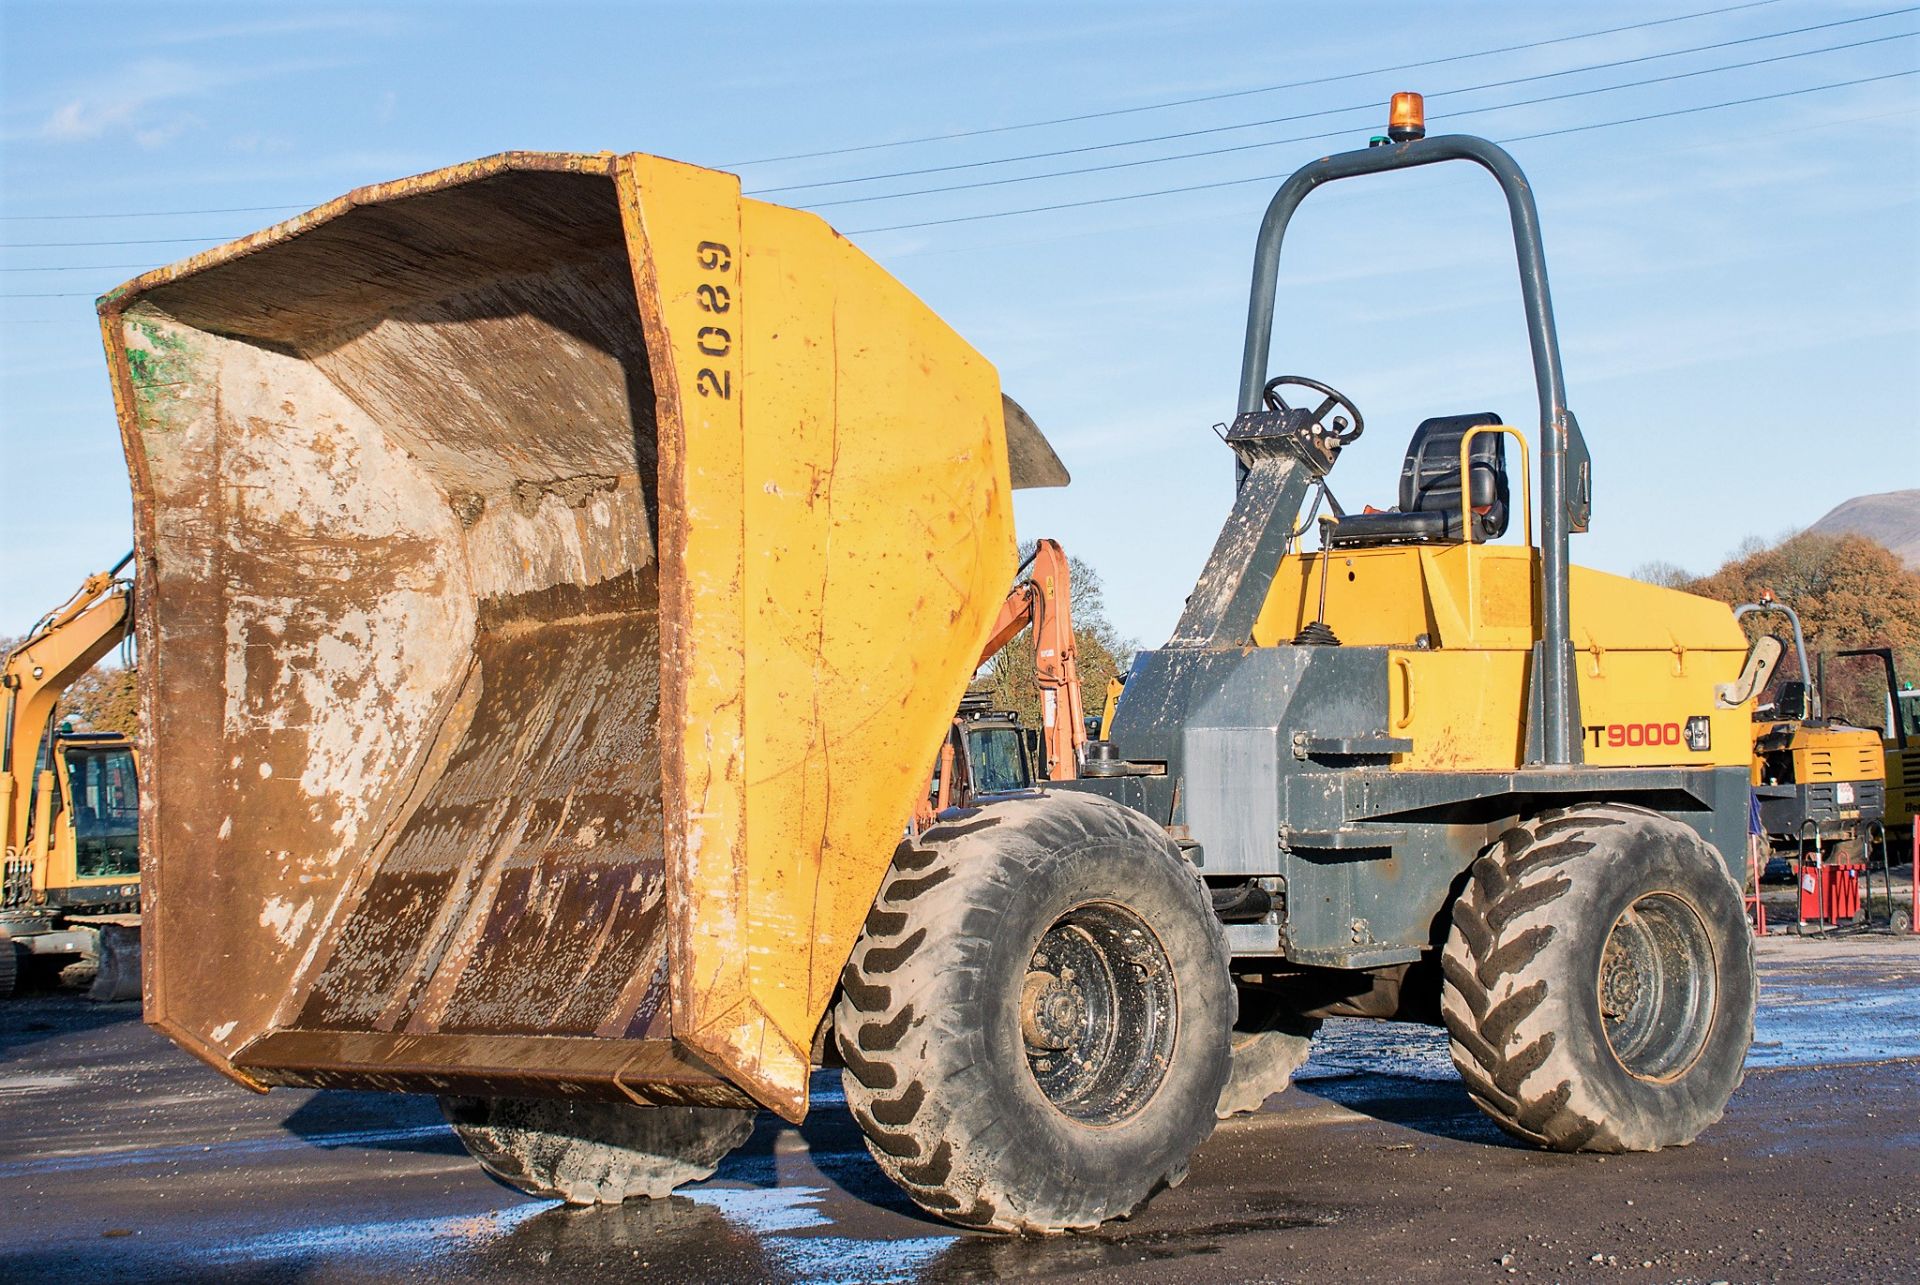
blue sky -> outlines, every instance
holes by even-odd
[[[1511,143],[1536,185],[1571,396],[1596,458],[1594,530],[1574,540],[1575,561],[1622,573],[1655,559],[1706,571],[1749,535],[1776,536],[1856,494],[1920,485],[1920,75],[1920,18],[1896,5],[1785,1],[1484,56],[1456,56],[1725,7],[1726,0],[1642,4],[890,5],[98,5],[0,4],[0,635],[15,632],[130,544],[129,496],[90,299],[119,281],[363,185],[511,148],[646,151],[739,171],[750,191],[954,166],[975,168],[781,192],[765,198],[816,207],[970,338],[1049,434],[1076,478],[1071,489],[1021,496],[1022,534],[1055,536],[1101,571],[1118,628],[1147,646],[1164,640],[1231,500],[1231,459],[1209,429],[1233,412],[1253,236],[1267,196],[1294,166],[1377,133],[1393,89],[1426,91],[1432,129],[1509,138],[1809,89],[1792,97]],[[1425,415],[1491,409],[1532,433],[1534,398],[1503,208],[1484,175],[1452,166],[1332,187],[1308,200],[1288,239],[1273,368],[1321,377],[1355,397],[1370,427],[1333,478],[1343,502],[1390,504],[1407,435]],[[898,227],[1236,179],[1258,182],[1037,213]],[[765,159],[1113,112],[1087,120],[789,160]],[[1498,105],[1699,71],[1703,74],[1497,110]],[[901,198],[828,203],[991,179],[1019,181]],[[1006,157],[1096,147],[1102,150],[985,166]],[[1147,163],[1077,175],[1029,177],[1124,161]],[[1416,70],[1353,74],[1441,58]]]

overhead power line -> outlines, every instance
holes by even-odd
[[[959,131],[947,134],[860,145],[724,164],[728,168],[896,148],[1156,111],[1180,106],[1239,98],[1475,59],[1652,28],[1768,6],[1781,0],[1747,0],[1747,2],[1663,18],[1506,46],[1465,52],[1421,61],[1294,82],[1163,101],[1070,116]],[[0,215],[0,221],[49,221],[180,216],[227,213],[252,213],[311,208],[317,201],[274,205],[137,212]]]
[[[231,239],[223,235],[168,238],[88,241],[62,241],[38,243],[8,243],[0,245],[0,249],[32,249],[78,247],[105,247],[201,243]]]
[[[1273,118],[976,161],[754,189],[746,194],[761,196],[959,171],[1200,137],[1301,121],[1359,110],[1378,110],[1377,100]],[[1426,93],[1428,100],[1593,72],[1783,38],[1918,12],[1920,4],[1839,20],[1620,59],[1591,63],[1560,70]]]
[[[0,267],[0,273],[92,271],[105,271],[147,268],[151,264],[143,263],[127,264],[66,265],[50,267],[26,267],[10,266]]]
[[[270,212],[278,210],[308,208],[303,203],[242,207],[225,207],[167,211],[144,211],[109,213],[94,213],[0,215],[0,221],[37,221],[163,217],[182,215]]]
[[[850,230],[845,235],[856,236],[994,220],[1034,214],[1123,203],[1160,197],[1281,181],[1283,175],[1258,175],[1250,177],[1215,181],[1037,206]],[[1920,75],[1920,67],[1871,76],[1854,78],[1789,90],[1579,125],[1508,136],[1497,142],[1515,143],[1648,122],[1800,97],[1810,94]],[[91,298],[96,296],[83,292],[44,294],[0,295],[0,298]]]
[[[819,202],[804,207],[817,210],[951,192],[1040,181],[1231,154],[1332,137],[1349,132],[1343,129],[1326,133],[1250,143],[1053,171]],[[1466,117],[1672,82],[1915,37],[1919,33],[1905,32],[1848,43],[1611,85],[1595,87],[1458,111],[1454,117]],[[1350,112],[1358,108],[1336,109]],[[1362,105],[1377,109],[1377,104]]]
[[[1233,154],[1340,136],[1348,131],[1340,130],[1065,169],[816,202],[801,207],[815,210],[1049,180]],[[1912,38],[1920,32],[1899,33],[1637,80],[1462,110],[1453,115],[1464,117],[1673,82]],[[1920,11],[1917,5],[1861,17],[1649,55],[1435,92],[1430,98],[1449,97],[1727,47]],[[1027,159],[1089,152],[1131,145],[1378,109],[1371,101],[1263,121],[1007,159]],[[0,244],[0,249],[93,248],[147,245],[199,244],[224,240],[222,235],[200,237]],[[968,164],[869,177],[875,179],[976,168],[1001,161]],[[853,179],[750,191],[751,196],[870,180]],[[56,270],[15,268],[11,271]]]
[[[1639,123],[1792,97],[1824,90],[1920,75],[1920,67],[1886,74],[1704,106],[1666,111],[1583,125],[1570,126],[1508,137],[1500,141],[1506,143],[1528,141]]]
[[[1400,64],[1273,85],[1167,100],[1122,108],[910,138],[726,163],[729,168],[841,155],[956,140],[1128,115],[1340,82],[1370,76],[1437,66],[1476,58],[1523,51],[1764,7],[1779,0],[1749,0],[1749,2],[1608,28]]]
[[[1513,143],[1615,127],[1804,95],[1826,90],[1920,74],[1918,69],[1803,88],[1772,95],[1707,104],[1669,111],[1511,136],[1499,141]],[[1159,196],[1279,181],[1279,176],[1258,176],[1089,200],[921,223],[857,230],[847,235],[863,235],[950,223],[962,223],[1092,205],[1113,204]],[[1842,117],[1776,133],[1790,133],[1912,116],[1909,107],[1894,110]],[[50,316],[8,316],[0,320],[20,324],[53,324],[62,318]],[[75,292],[52,295],[0,295],[0,299],[35,297],[97,299],[94,293]],[[1056,236],[1005,243],[1015,245],[1048,243],[1063,239]],[[942,254],[978,252],[978,246],[928,252]],[[153,265],[101,265],[121,267],[144,267]]]
[[[1105,205],[1179,194],[1280,181],[1285,175],[1262,175],[1246,178],[1202,183],[1038,206],[843,231],[845,235],[855,236],[998,219],[1061,210]],[[1496,141],[1513,142],[1626,125],[1798,97],[1814,93],[1920,75],[1920,68],[1850,79],[1774,93],[1524,135],[1519,135]]]
[[[820,209],[1077,176],[1342,137],[1351,131],[1345,128],[1314,134],[1078,168],[816,203],[802,208]],[[1628,82],[1461,110],[1455,116],[1473,116],[1693,78],[1916,37],[1920,32],[1906,32]],[[852,230],[852,235],[935,226],[1097,205],[1267,181],[1271,176],[1184,185],[1140,193]],[[1919,74],[1918,69],[1817,85],[1791,91],[1516,136],[1511,141],[1542,138],[1695,113]],[[219,238],[195,237],[92,242],[23,243],[0,248],[50,248],[56,246],[93,246],[191,244]],[[0,267],[0,272],[103,271],[141,269],[144,263],[40,267]],[[31,292],[0,295],[10,299],[92,297],[84,292]],[[1355,110],[1366,104],[1307,115],[1323,115]]]

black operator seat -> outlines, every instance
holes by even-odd
[[[1332,530],[1332,547],[1359,547],[1388,544],[1480,542],[1502,536],[1508,524],[1509,488],[1505,465],[1504,433],[1481,433],[1470,444],[1469,468],[1473,517],[1468,529],[1463,530],[1460,485],[1460,452],[1462,439],[1471,428],[1501,424],[1496,414],[1484,413],[1431,418],[1421,422],[1413,435],[1402,468],[1397,509],[1344,515]]]

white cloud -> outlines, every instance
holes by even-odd
[[[33,139],[56,144],[85,143],[112,135],[130,135],[142,147],[155,148],[205,124],[204,118],[183,106],[233,86],[317,72],[334,72],[348,64],[336,59],[303,59],[215,68],[176,59],[143,59],[122,67],[111,74],[93,77],[60,96],[37,124],[21,129],[9,129],[3,137],[8,141]]]
[[[141,138],[143,146],[157,145],[198,123],[188,114],[170,110],[162,117],[156,115],[166,104],[207,91],[216,79],[193,65],[172,60],[145,60],[106,80],[84,87],[53,109],[35,133],[44,140],[55,142],[85,142],[138,124],[143,135],[154,135],[153,143]]]
[[[229,142],[229,150],[250,155],[268,155],[290,152],[294,145],[289,138],[276,134],[269,134],[256,130],[236,135]]]

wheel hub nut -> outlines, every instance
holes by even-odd
[[[1032,1048],[1055,1051],[1068,1048],[1086,1019],[1085,1000],[1079,988],[1048,972],[1036,971],[1028,974],[1023,987],[1021,1010],[1021,1027],[1024,1040]]]

